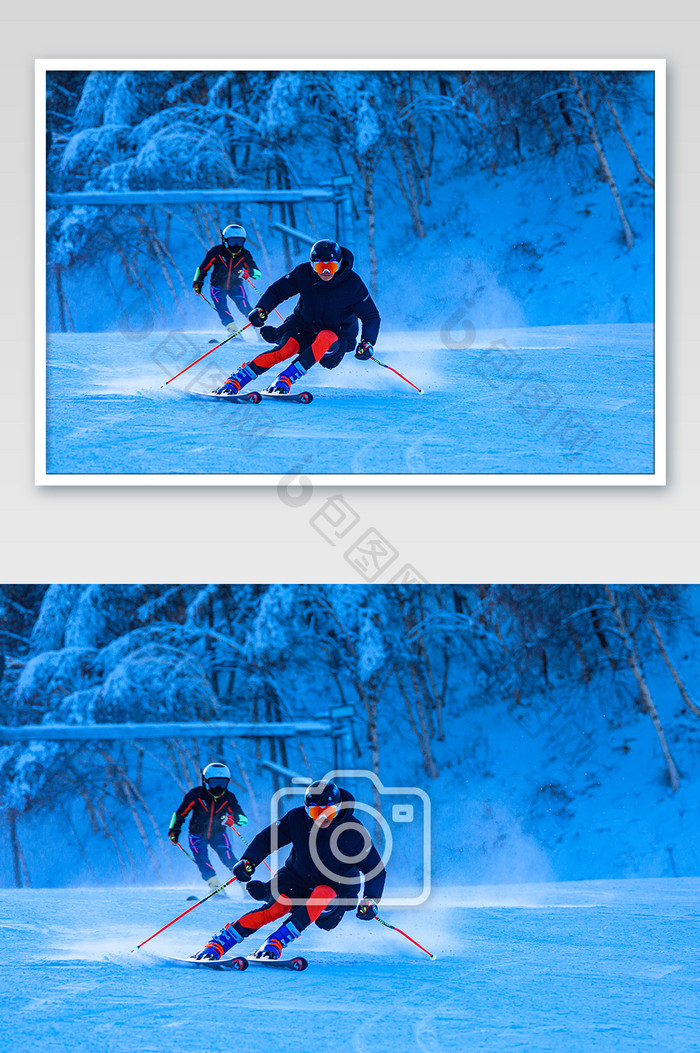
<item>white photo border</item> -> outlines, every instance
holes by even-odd
[[[273,486],[279,483],[281,473],[232,474],[48,474],[46,470],[46,402],[47,380],[46,343],[46,74],[60,70],[323,70],[405,70],[409,69],[476,70],[627,70],[654,73],[655,199],[654,231],[655,302],[654,313],[654,471],[649,473],[609,474],[418,474],[312,474],[303,476],[315,486],[579,486],[662,486],[666,484],[666,60],[634,58],[614,59],[529,59],[475,59],[467,56],[459,59],[430,58],[340,59],[297,58],[261,59],[141,59],[87,58],[35,59],[35,486],[156,486],[160,485],[245,486]]]

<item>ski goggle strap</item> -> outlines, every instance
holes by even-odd
[[[333,804],[327,806],[313,805],[307,807],[307,811],[309,815],[314,821],[320,818],[329,818],[334,819],[337,815],[339,811],[339,805]]]
[[[325,261],[317,260],[312,263],[313,268],[317,274],[329,273],[333,275],[336,273],[340,265],[337,261]]]

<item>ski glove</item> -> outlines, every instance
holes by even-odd
[[[264,340],[269,343],[275,343],[277,342],[280,329],[271,325],[263,325],[260,330],[260,334],[263,339]]]
[[[232,869],[232,873],[236,877],[238,881],[244,884],[247,883],[255,872],[256,866],[246,859],[242,857],[235,865]]]
[[[256,268],[254,268],[252,272],[253,278],[258,279],[261,277],[261,272]]]
[[[270,883],[261,881],[256,879],[247,882],[246,889],[249,895],[254,899],[258,901],[264,901],[271,900]]]
[[[361,920],[373,920],[377,918],[377,910],[376,901],[366,897],[361,900],[358,906],[356,914],[357,918]]]
[[[361,360],[368,360],[373,357],[373,346],[368,340],[362,340],[358,345],[355,353],[355,357]]]
[[[176,810],[172,816],[168,832],[168,836],[173,844],[177,844],[180,834],[182,826],[182,819],[180,821]]]
[[[319,360],[319,364],[325,368],[330,369],[336,368],[341,362],[345,353],[345,348],[342,342],[339,341],[336,350],[332,352],[324,354]]]
[[[263,309],[258,307],[254,309],[249,313],[248,317],[251,324],[257,328],[261,328],[266,320],[268,316],[267,312]]]
[[[240,826],[244,826],[248,824],[248,818],[242,813],[235,815],[227,814],[221,818],[222,825],[232,828],[237,825]]]
[[[342,920],[345,914],[346,909],[343,905],[327,906],[316,919],[315,923],[317,927],[325,931],[330,931],[335,928]]]
[[[196,294],[201,294],[203,283],[198,281],[194,281],[192,287]]]

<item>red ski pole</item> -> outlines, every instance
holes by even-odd
[[[254,291],[259,292],[251,280],[245,275],[243,275],[246,281],[250,284]],[[276,307],[275,310],[278,315],[284,322],[284,317]]]
[[[418,387],[405,377],[392,367],[391,367],[380,361],[373,356],[371,356],[371,360],[375,362],[379,365],[392,371],[411,386],[416,389],[420,394],[424,393],[423,390]]]
[[[152,939],[200,905],[204,902],[224,889],[233,882],[237,880],[235,876],[225,883],[208,895],[204,897],[180,915],[175,918],[132,949],[132,953],[143,946]]]
[[[164,383],[161,387],[166,386],[176,379],[186,371],[230,340],[239,335],[253,323],[248,323],[219,344],[212,348],[199,358],[191,363],[177,374]]]
[[[414,940],[404,932],[398,928],[386,922],[377,915],[376,919],[383,925],[398,932],[430,957],[431,960],[436,960],[436,956]]]
[[[239,838],[243,841],[245,845],[249,847],[249,843],[243,836],[235,827],[233,823],[226,822],[224,818],[223,825],[232,830],[236,833]],[[264,865],[265,865],[271,874],[273,873],[269,865],[266,860],[263,860]]]
[[[194,858],[187,852],[179,842],[171,842],[175,844],[176,844],[187,857],[189,859],[193,862],[195,862]]]
[[[212,309],[216,311],[216,307],[200,292],[198,294]]]

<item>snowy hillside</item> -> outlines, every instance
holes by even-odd
[[[418,788],[431,798],[431,885],[692,876],[700,874],[700,850],[696,834],[700,724],[695,701],[700,602],[698,586],[75,586],[3,586],[1,611],[6,652],[1,694],[4,726],[146,724],[180,721],[279,722],[322,718],[332,707],[353,705],[351,765],[377,774],[385,787]],[[234,789],[251,821],[245,838],[268,823],[273,789],[289,783],[268,767],[316,778],[335,766],[332,741],[326,734],[274,740],[183,738],[134,742],[127,728],[117,740],[15,742],[0,746],[4,805],[0,884],[40,887],[200,883],[192,864],[166,838],[170,816],[209,758],[224,756],[231,766]],[[388,867],[390,886],[422,881],[423,831],[417,827],[398,839]],[[377,804],[365,779],[365,798]]]
[[[490,328],[653,321],[654,94],[653,73],[608,71],[598,73],[447,71],[361,72],[97,72],[53,72],[47,79],[50,143],[47,166],[48,191],[304,187],[344,174],[354,179],[352,250],[389,328]],[[197,329],[211,323],[210,309],[191,292],[191,276],[224,224],[234,219],[244,222],[262,270],[261,289],[305,257],[309,246],[271,226],[273,221],[317,237],[335,235],[335,217],[327,205],[243,206],[239,209],[194,203],[191,207],[54,207],[48,214],[48,330],[122,330],[139,324],[156,329]]]

